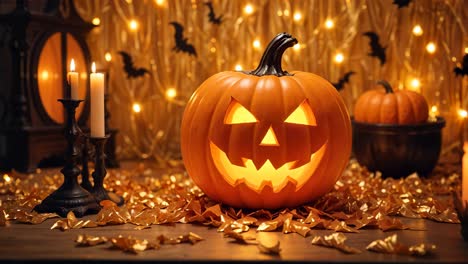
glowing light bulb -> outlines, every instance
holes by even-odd
[[[302,14],[299,12],[295,12],[293,16],[293,20],[297,22],[301,20],[302,18]]]
[[[96,26],[100,25],[101,21],[100,22],[100,18],[96,17],[92,19],[92,24]]]
[[[96,73],[96,66],[95,62],[92,62],[92,68],[91,66],[92,70],[92,73]]]
[[[439,108],[435,105],[434,104],[431,108],[431,112],[433,113],[437,113],[438,109]]]
[[[235,70],[238,71],[242,71],[243,69],[242,65],[238,64],[236,65],[235,66]]]
[[[255,49],[259,49],[261,46],[261,44],[259,40],[257,39],[255,40],[254,40],[252,44]]]
[[[155,0],[156,5],[159,6],[164,6],[165,4],[165,0]]]
[[[138,103],[133,103],[132,108],[133,112],[138,113],[142,112],[141,111],[141,105]]]
[[[325,22],[325,28],[330,29],[332,29],[334,26],[334,21],[331,19],[327,19]]]
[[[467,111],[463,109],[459,109],[458,111],[458,115],[463,119],[467,118],[468,117],[468,113]]]
[[[334,57],[334,59],[335,63],[339,64],[343,62],[344,60],[344,55],[341,53],[337,53]]]
[[[177,95],[177,90],[174,88],[168,88],[166,91],[166,97],[170,100],[176,97]]]
[[[106,52],[104,56],[105,60],[108,62],[110,62],[112,60],[112,56],[110,52]]]
[[[129,26],[130,30],[135,31],[137,30],[139,26],[138,22],[134,19],[133,19],[129,22]]]
[[[254,12],[254,8],[251,4],[247,4],[244,8],[244,13],[248,15],[252,14]]]
[[[412,30],[412,33],[416,36],[421,36],[423,33],[422,27],[418,24],[419,25],[415,25]]]
[[[427,52],[431,54],[435,53],[436,49],[436,45],[433,42],[429,42],[426,46],[426,48]]]
[[[419,87],[420,89],[421,84],[420,80],[416,78],[413,78],[410,83],[410,85],[413,89],[413,90],[417,91],[418,89]]]
[[[49,72],[47,70],[43,70],[41,74],[41,78],[44,80],[48,80],[49,76]]]
[[[466,54],[468,54],[468,47],[465,47],[464,52]]]
[[[296,44],[292,47],[294,49],[292,50],[299,51],[301,49],[301,45],[298,43]]]

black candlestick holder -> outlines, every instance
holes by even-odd
[[[119,206],[124,203],[124,199],[116,194],[112,192],[108,191],[104,188],[104,179],[107,173],[105,164],[106,156],[104,149],[105,149],[105,145],[110,135],[107,135],[103,137],[89,137],[89,140],[92,145],[94,145],[95,153],[95,164],[94,171],[92,174],[94,185],[91,192],[95,197],[98,202],[105,200],[110,200],[115,203]]]
[[[99,212],[100,207],[95,198],[92,194],[79,185],[78,178],[81,172],[77,165],[77,161],[79,154],[76,144],[82,133],[76,122],[75,115],[76,109],[83,100],[63,99],[58,99],[63,105],[67,114],[66,122],[64,131],[67,142],[67,146],[65,156],[65,164],[61,171],[64,176],[64,182],[59,188],[47,197],[38,205],[33,209],[40,213],[56,213],[64,218],[72,210],[77,217],[81,217],[84,215],[89,213],[91,214]]]
[[[91,192],[93,187],[90,181],[89,169],[88,165],[89,157],[89,141],[87,136],[83,135],[82,140],[83,138],[81,151],[82,155],[81,158],[82,168],[81,173],[82,177],[81,186],[88,191]]]
[[[457,192],[453,192],[453,198],[454,206],[461,224],[461,234],[464,240],[468,242],[468,202],[466,201],[462,201],[459,194]]]

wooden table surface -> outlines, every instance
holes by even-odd
[[[333,233],[333,231],[312,229],[309,236],[305,238],[296,233],[286,234],[279,232],[249,232],[261,240],[272,238],[280,241],[281,254],[277,256],[262,254],[255,245],[245,245],[233,243],[231,239],[226,238],[214,228],[196,224],[152,225],[149,229],[135,230],[135,226],[130,224],[61,231],[57,229],[51,230],[51,226],[59,219],[49,219],[38,225],[11,223],[4,227],[0,227],[0,263],[15,261],[25,262],[34,261],[49,263],[54,261],[79,262],[116,262],[120,261],[133,262],[150,261],[154,263],[169,261],[227,261],[266,261],[271,260],[321,262],[402,262],[468,263],[468,243],[461,238],[459,224],[439,223],[423,219],[399,218],[403,223],[417,230],[401,230],[384,232],[378,229],[361,229],[359,233],[345,233],[347,239],[346,244],[361,250],[360,254],[348,255],[334,249],[311,245],[312,238],[317,235],[323,236]],[[204,240],[193,245],[189,244],[163,245],[157,250],[149,250],[136,254],[123,252],[119,250],[111,249],[109,243],[92,247],[76,247],[75,240],[79,234],[84,234],[96,236],[116,237],[120,235],[153,240],[161,234],[171,237],[187,234],[193,232],[201,236]],[[377,239],[383,239],[393,234],[397,234],[400,242],[409,245],[428,243],[435,244],[437,248],[435,255],[424,257],[393,255],[370,252],[365,249],[368,244]],[[85,219],[94,219],[96,215],[83,217]]]
[[[135,226],[130,224],[63,231],[49,229],[57,219],[50,219],[39,225],[19,224],[11,224],[0,229],[0,262],[16,260],[27,261],[95,261],[151,261],[184,260],[249,260],[253,261],[276,260],[322,262],[431,262],[447,263],[460,262],[468,263],[468,242],[464,242],[459,233],[461,227],[457,224],[438,223],[427,220],[402,218],[403,222],[419,229],[426,229],[426,231],[412,231],[408,230],[384,232],[372,229],[362,230],[358,233],[345,234],[348,238],[347,245],[361,249],[364,253],[352,255],[347,255],[336,250],[312,245],[311,240],[313,236],[331,234],[333,231],[321,230],[313,230],[310,236],[305,238],[297,234],[283,234],[279,232],[260,232],[256,234],[259,239],[272,237],[280,240],[281,250],[280,256],[273,256],[261,254],[255,245],[244,245],[233,243],[215,229],[200,225],[186,224],[178,224],[174,226],[154,225],[149,229],[135,230]],[[194,245],[188,244],[164,245],[158,250],[150,250],[137,254],[127,253],[110,249],[108,244],[91,247],[76,247],[74,241],[78,234],[113,237],[120,235],[126,236],[130,235],[142,239],[152,239],[161,234],[172,237],[186,234],[192,231],[205,239]],[[366,251],[365,247],[373,240],[384,238],[392,234],[397,234],[400,241],[405,244],[434,243],[437,247],[436,254],[429,257],[418,257],[391,255],[377,253]]]

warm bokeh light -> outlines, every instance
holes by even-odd
[[[298,22],[298,21],[302,20],[302,14],[299,12],[295,12],[293,16],[294,21]]]
[[[100,18],[96,17],[92,19],[92,24],[96,26],[100,25],[101,21],[100,22]]]
[[[132,31],[136,31],[137,30],[139,26],[138,22],[134,19],[132,19],[129,23],[129,27]]]
[[[433,113],[437,113],[438,109],[439,108],[435,105],[434,104],[431,108],[431,112]]]
[[[341,53],[337,53],[334,57],[334,62],[338,64],[342,63],[344,60],[344,55]]]
[[[331,19],[327,19],[325,22],[325,28],[330,29],[332,29],[334,26],[334,21]]]
[[[238,64],[236,65],[235,66],[235,70],[238,71],[242,71],[243,69],[242,65]]]
[[[277,15],[281,17],[283,14],[282,10],[278,10],[277,13]]]
[[[91,66],[92,73],[96,73],[96,66],[95,62],[92,62],[92,68]]]
[[[112,56],[110,52],[106,52],[104,56],[105,60],[108,62],[110,62],[112,60]]]
[[[421,36],[423,33],[422,27],[418,24],[419,25],[415,25],[412,30],[412,33],[416,36]]]
[[[426,46],[426,48],[427,52],[431,54],[435,53],[436,49],[436,45],[433,42],[429,42]]]
[[[254,12],[254,8],[251,4],[247,4],[244,8],[244,13],[248,15],[252,14]]]
[[[464,52],[466,54],[468,54],[468,47],[465,47]]]
[[[412,89],[413,88],[412,90],[416,90],[415,91],[419,90],[419,89],[421,85],[421,83],[419,79],[415,78],[414,78],[410,81],[410,85]]]
[[[138,103],[133,103],[132,108],[133,112],[138,113],[142,112],[141,111],[141,105]]]
[[[49,72],[47,70],[43,70],[41,74],[41,78],[44,80],[48,80],[49,76]]]
[[[458,111],[458,115],[462,118],[464,119],[468,117],[468,113],[467,111],[463,109],[459,109]]]
[[[260,49],[261,45],[260,41],[257,39],[255,40],[254,40],[252,44],[255,49]]]
[[[174,88],[168,88],[166,91],[166,96],[169,100],[175,98],[177,95],[177,90]]]
[[[298,43],[296,44],[292,47],[294,49],[292,50],[299,51],[301,49],[301,45]]]
[[[290,11],[287,9],[286,8],[283,12],[284,16],[289,16],[290,15]]]
[[[165,0],[155,0],[156,5],[159,6],[164,6],[165,4]]]

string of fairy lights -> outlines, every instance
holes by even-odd
[[[466,78],[455,78],[452,72],[468,49],[465,25],[466,17],[459,9],[464,4],[462,0],[450,2],[430,1],[414,1],[408,7],[397,9],[390,0],[379,2],[362,0],[351,3],[343,0],[310,2],[306,1],[212,1],[218,16],[222,14],[222,23],[216,26],[209,24],[204,1],[186,0],[105,1],[77,0],[76,4],[81,16],[97,26],[98,33],[90,36],[92,56],[100,59],[109,68],[112,88],[111,104],[121,106],[123,102],[130,107],[131,117],[124,108],[112,115],[111,123],[120,128],[121,146],[120,153],[122,157],[155,157],[159,160],[166,160],[174,157],[179,147],[165,148],[167,141],[178,143],[178,127],[184,105],[196,87],[214,73],[225,70],[243,71],[254,68],[266,45],[275,32],[287,31],[298,37],[299,41],[284,58],[284,64],[292,69],[314,72],[330,80],[337,80],[344,71],[357,69],[361,72],[361,76],[352,78],[350,84],[341,92],[352,114],[354,102],[364,90],[373,88],[376,79],[382,76],[399,81],[393,85],[400,89],[410,89],[424,94],[430,103],[430,115],[458,116],[459,121],[449,122],[445,130],[444,140],[448,145],[457,139],[461,125],[468,116],[465,97],[467,88]],[[383,67],[377,67],[377,62],[368,56],[369,43],[360,33],[366,27],[374,28],[386,45],[388,62]],[[136,65],[149,67],[152,75],[136,81],[125,80],[117,50],[128,50],[134,57]],[[172,52],[174,31],[168,25],[169,21],[180,21],[185,27],[185,36],[197,49],[198,56],[194,57],[181,53]],[[449,33],[441,28],[449,20],[458,27],[455,34],[451,27],[449,39],[440,32]],[[404,34],[408,47],[395,47],[396,34]],[[171,122],[162,116],[176,116]],[[314,54],[321,54],[315,61],[310,59]],[[139,89],[145,90],[145,96],[138,95]],[[424,12],[432,15],[431,19],[423,17]],[[156,118],[152,113],[161,113],[161,119]],[[451,86],[449,91],[443,90],[444,86]],[[388,14],[383,14],[378,10],[387,10]],[[245,47],[239,50],[243,42]]]

